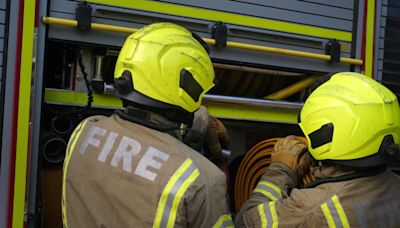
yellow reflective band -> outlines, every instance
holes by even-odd
[[[321,205],[321,208],[324,214],[329,227],[330,228],[336,228],[336,226],[332,216],[327,205],[327,203],[325,203]]]
[[[327,38],[329,39],[334,38],[345,41],[351,42],[352,38],[352,33],[350,32],[324,28],[300,24],[291,22],[287,22],[263,18],[219,11],[175,4],[160,2],[156,1],[138,0],[133,1],[131,0],[121,0],[117,1],[113,0],[88,0],[90,2],[140,10],[166,14],[186,17],[212,21],[218,20],[227,23],[253,27],[284,32],[292,33],[311,36]]]
[[[257,188],[252,192],[257,192],[262,194],[266,196],[273,201],[277,201],[279,199],[277,198],[271,193],[263,189]]]
[[[181,200],[189,186],[197,179],[199,175],[199,171],[193,163],[191,159],[187,158],[183,163],[175,172],[172,176],[168,182],[161,195],[158,205],[154,222],[153,227],[174,227],[176,216],[177,211]]]
[[[278,219],[275,205],[275,201],[271,201],[273,202],[269,202],[269,207],[272,218],[272,228],[277,228],[278,226]]]
[[[82,121],[75,129],[72,133],[70,137],[68,145],[67,145],[65,158],[64,161],[65,161],[68,156],[69,156],[71,143],[70,142],[72,142],[74,140],[76,133],[80,130],[82,126],[85,121]]]
[[[61,199],[62,205],[62,218],[63,224],[65,228],[68,228],[67,218],[66,207],[66,177],[70,159],[72,157],[72,153],[80,135],[81,134],[84,127],[87,122],[87,118],[86,120],[79,124],[72,134],[69,142],[67,148],[68,154],[67,152],[65,157],[64,164],[63,177],[62,190],[62,201]]]
[[[184,194],[190,185],[198,178],[199,174],[199,170],[197,168],[185,181],[179,190],[174,199],[172,208],[170,216],[167,227],[169,227],[173,228],[175,223],[176,216],[176,212],[177,214],[179,204]]]
[[[350,226],[346,215],[341,204],[337,195],[334,195],[332,198],[332,200],[339,215],[341,221],[344,228],[349,228]]]
[[[264,204],[260,204],[258,207],[258,210],[261,221],[261,228],[263,228],[267,227],[267,221],[266,216],[264,210]]]
[[[252,192],[258,192],[263,194],[272,200],[275,201],[281,198],[282,198],[281,189],[273,183],[265,181],[260,181],[257,185],[256,189]]]
[[[231,215],[222,215],[218,220],[213,226],[213,228],[232,228],[234,227],[233,224]]]
[[[21,48],[20,65],[16,66],[20,68],[20,76],[18,92],[18,110],[15,114],[17,118],[15,154],[14,181],[14,188],[9,191],[14,191],[14,198],[8,200],[12,201],[12,227],[21,228],[24,226],[24,216],[26,204],[27,174],[28,174],[27,167],[29,151],[30,113],[31,104],[32,70],[33,49],[34,39],[34,26],[35,10],[36,6],[35,1],[24,0],[20,2],[19,8],[23,9],[23,16],[18,20],[22,20],[22,33],[20,37],[13,39],[17,39],[21,38]],[[9,75],[10,78],[15,76],[13,75]]]

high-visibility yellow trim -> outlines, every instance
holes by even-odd
[[[21,56],[20,75],[18,111],[16,146],[15,168],[14,191],[13,205],[12,226],[15,228],[22,228],[24,224],[25,201],[26,187],[27,166],[29,135],[30,102],[30,98],[32,71],[33,45],[34,37],[34,27],[35,5],[35,1],[24,0],[23,4],[18,7],[24,7],[23,12],[23,19]]]
[[[265,181],[261,181],[257,184],[263,185],[269,187],[273,189],[281,196],[282,196],[281,191],[281,189],[277,186],[274,184],[270,182]]]
[[[288,109],[272,108],[263,108],[243,107],[235,105],[224,105],[210,104],[206,104],[207,107],[210,114],[211,115],[218,118],[224,118],[240,120],[262,121],[271,122],[286,123],[290,123],[297,124],[297,118],[299,110]]]
[[[169,228],[173,228],[175,225],[176,216],[180,202],[181,202],[181,200],[189,186],[198,178],[199,174],[200,174],[198,169],[196,169],[184,182],[175,196],[173,203],[173,204],[167,226]]]
[[[70,105],[81,106],[85,106],[87,103],[87,93],[71,91],[64,90],[50,89],[46,89],[44,97],[45,101],[55,104]],[[117,97],[109,95],[93,94],[93,100],[92,105],[93,107],[114,108],[122,108],[122,104],[121,100]]]
[[[114,32],[125,33],[130,33],[128,34],[134,33],[140,29],[134,28],[111,25],[96,23],[91,23],[91,29],[96,30],[101,30]],[[66,26],[77,27],[78,23],[76,20],[72,20],[60,18],[50,17],[43,17],[41,22],[48,24],[55,24],[62,25]]]
[[[256,188],[253,192],[257,192],[262,194],[266,196],[273,201],[277,201],[279,199],[277,198],[271,193],[263,189]]]
[[[163,213],[165,208],[168,197],[171,190],[177,181],[183,174],[188,168],[192,163],[192,159],[186,159],[181,166],[177,169],[168,182],[163,191],[160,198],[157,208],[155,219],[153,226],[153,228],[157,228],[161,226],[161,222]]]
[[[373,77],[373,65],[374,39],[375,25],[374,27],[375,21],[375,0],[368,0],[367,3],[367,16],[366,29],[365,60],[365,75],[369,77]]]
[[[258,204],[258,210],[261,221],[261,227],[263,228],[267,227],[267,220],[264,209],[264,204],[260,204],[259,206]]]
[[[228,221],[232,222],[232,218],[231,215],[221,215],[217,222],[213,225],[213,228],[231,228],[235,227],[232,225],[224,226],[222,225],[226,222],[230,222]]]
[[[309,58],[330,61],[331,57],[329,55],[313,53],[279,48],[250,44],[228,41],[226,45],[228,47],[257,51],[264,52],[293,56]],[[92,23],[92,29],[107,31],[121,32],[132,33],[132,28],[102,24]],[[49,17],[42,17],[42,23],[53,24],[77,27],[77,21],[73,20],[59,18]],[[359,65],[363,64],[363,60],[349,58],[345,57],[341,57],[339,62],[343,63]],[[202,38],[207,44],[211,45],[215,45],[215,40],[207,38]]]
[[[329,209],[327,205],[327,203],[325,203],[321,205],[321,208],[324,214],[329,227],[330,228],[336,228],[336,226],[333,218]]]
[[[70,158],[72,157],[72,153],[83,129],[84,129],[85,125],[88,121],[86,120],[82,122],[81,122],[71,135],[70,140],[67,147],[67,152],[64,161],[63,175],[62,190],[62,216],[63,224],[65,228],[68,228],[67,218],[66,207],[66,179]]]
[[[341,221],[344,228],[349,228],[350,226],[346,215],[341,204],[337,195],[336,195],[332,197],[332,200],[334,204],[339,215]]]
[[[270,214],[271,212],[272,220],[272,228],[278,228],[278,220],[275,204],[276,202],[275,201],[271,201],[270,203],[269,201]]]
[[[250,50],[265,52],[294,56],[309,58],[323,60],[329,61],[331,60],[331,56],[323,54],[319,54],[315,53],[299,51],[272,47],[266,46],[257,45],[242,43],[228,41],[226,45],[228,46],[226,47],[231,47]],[[349,58],[345,57],[340,57],[340,62],[343,63],[353,64],[357,65],[361,65],[363,62],[362,60]]]
[[[297,124],[297,117],[299,113],[299,110],[278,108],[257,108],[243,107],[235,105],[221,105],[210,103],[206,105],[210,114],[213,116],[220,118],[244,120],[289,123]],[[44,98],[46,103],[79,106],[85,106],[87,102],[87,93],[64,90],[52,89],[46,88]],[[92,107],[107,108],[122,108],[122,104],[120,99],[116,97],[107,95],[93,94],[94,97]]]
[[[325,38],[334,38],[345,41],[351,42],[352,38],[351,32],[348,32],[300,24],[256,17],[218,11],[174,4],[154,1],[140,0],[121,0],[117,1],[113,0],[89,0],[89,2],[104,4],[114,6],[148,11],[166,14],[213,21],[221,21],[227,23],[247,26],[278,31]]]
[[[296,93],[297,93],[311,85],[317,78],[316,76],[312,76],[306,78],[287,87],[273,93],[264,97],[266,99],[272,99],[276,100],[283,99],[287,98]]]

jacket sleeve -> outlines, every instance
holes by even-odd
[[[260,220],[259,211],[269,207],[270,203],[275,205],[276,202],[280,202],[288,197],[292,188],[296,187],[297,183],[297,179],[294,173],[290,169],[290,168],[282,164],[278,163],[274,163],[269,166],[267,171],[262,177],[253,191],[251,196],[243,205],[240,211],[237,215],[235,219],[235,227],[249,227],[250,220],[253,219]]]
[[[186,206],[186,212],[188,227],[233,227],[233,223],[227,202],[226,197],[226,185],[225,176],[219,175],[216,177],[206,181],[202,179],[195,183],[193,187],[194,187],[195,191],[189,191],[187,196],[185,200]]]

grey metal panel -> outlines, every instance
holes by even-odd
[[[352,22],[348,20],[338,19],[320,16],[292,11],[271,8],[269,7],[262,7],[255,5],[229,1],[214,1],[206,0],[210,2],[196,1],[184,1],[185,5],[196,6],[218,10],[219,9],[228,12],[245,15],[249,15],[263,18],[279,20],[297,23],[340,30],[347,31],[351,31],[352,27]],[[58,0],[54,0],[51,5],[51,10],[59,12],[75,12],[76,2]],[[98,8],[110,8],[110,7],[98,5]],[[216,17],[214,21],[220,21]],[[176,3],[183,2],[181,1],[176,1]]]
[[[239,62],[243,62],[243,61],[257,64],[273,66],[296,69],[296,70],[313,71],[327,72],[340,71],[349,71],[351,67],[347,64],[331,64],[325,61],[302,58],[290,57],[282,55],[269,53],[251,52],[246,50],[232,49],[224,49],[219,51],[218,52],[218,58],[225,60],[235,61]],[[213,56],[214,47],[211,53]]]
[[[344,69],[349,70],[347,65],[338,67],[327,64],[323,64],[323,61],[319,60],[315,61],[310,61],[311,65],[303,65],[308,63],[303,61],[302,58],[296,57],[291,57],[279,55],[279,60],[275,59],[277,55],[260,54],[256,54],[253,52],[248,51],[240,52],[240,50],[237,51],[231,48],[226,48],[221,50],[212,51],[211,55],[213,58],[226,60],[261,64],[266,65],[265,60],[269,58],[274,58],[274,61],[271,61],[271,65],[283,67],[290,67],[299,69],[321,71],[330,71]],[[61,26],[49,26],[49,37],[55,39],[93,43],[107,45],[118,47],[122,46],[123,43],[128,35],[123,34],[98,31],[93,31],[89,33],[79,33],[73,28]],[[282,48],[289,48],[294,50],[309,51],[324,54],[324,49],[311,49],[293,45],[291,46],[284,44],[272,43],[253,40],[252,44],[267,45]],[[73,17],[73,15],[58,13],[53,12],[53,16],[62,17],[64,18]],[[246,39],[231,37],[229,40],[239,42],[246,42]],[[136,27],[140,27],[142,26],[131,25],[131,23],[125,22],[125,26]],[[350,57],[350,53],[343,53],[342,56],[346,57]],[[108,23],[108,20],[103,19],[98,22]],[[203,36],[207,35],[200,32],[199,35]],[[317,66],[319,62],[323,66]],[[254,58],[256,55],[259,59]],[[253,56],[250,59],[249,56]]]
[[[386,27],[386,19],[387,21],[386,17],[383,17],[383,20],[381,20],[381,25],[382,27]]]
[[[310,2],[317,3],[323,5],[333,6],[345,8],[350,9],[352,9],[354,5],[354,0],[303,0],[306,2]]]
[[[378,59],[381,60],[384,58],[384,52],[383,48],[380,48],[378,52]]]
[[[0,9],[4,9],[5,11],[6,7],[6,1],[8,0],[0,0]]]
[[[4,10],[0,10],[0,24],[4,24],[5,23],[5,19],[6,11]]]
[[[292,11],[282,8],[274,8],[270,7],[231,1],[223,0],[216,1],[212,0],[194,0],[190,1],[178,0],[161,1],[166,2],[204,8],[223,11],[237,14],[254,16],[262,18],[271,19],[290,22],[321,27],[341,30],[346,31],[352,31],[352,13],[348,15],[341,11],[337,12],[338,18],[316,15],[317,14],[304,13],[296,11]],[[328,10],[321,8],[319,12],[323,13]],[[273,5],[274,1],[268,1]],[[330,13],[335,12],[331,9]],[[297,7],[301,7],[299,3]],[[214,19],[218,21],[218,17]]]
[[[14,88],[15,80],[12,80],[13,75],[14,76],[16,49],[16,39],[12,37],[17,37],[17,26],[10,26],[19,19],[18,15],[19,1],[11,1],[10,17],[15,21],[10,23],[8,35],[10,38],[8,41],[8,53],[7,59],[9,60],[7,63],[6,70],[7,79],[9,78],[10,80],[6,80],[5,89],[5,98],[4,107],[1,109],[4,113],[3,119],[8,121],[3,121],[2,138],[1,156],[0,175],[0,203],[0,223],[0,227],[6,227],[7,206],[8,198],[10,167],[9,158],[10,160],[10,154],[11,138],[10,129],[12,129],[12,121],[15,117],[15,113],[13,111],[13,100]],[[4,76],[3,79],[4,82]]]
[[[382,6],[381,9],[381,15],[385,15],[386,16],[388,11],[387,6]]]
[[[383,68],[383,60],[378,60],[377,63],[377,69],[382,70]]]
[[[241,42],[251,43],[255,44],[266,45],[266,43],[271,46],[284,48],[301,47],[303,51],[310,51],[318,53],[325,53],[325,45],[328,41],[326,39],[296,35],[269,31],[267,33],[265,30],[247,27],[231,25],[229,27],[229,37],[228,39],[230,42],[232,38],[244,38]],[[342,51],[342,53],[350,53],[351,47],[351,43],[342,41],[341,40],[341,44],[349,46],[349,50]],[[265,41],[265,44],[261,43]]]
[[[382,70],[378,70],[377,73],[376,77],[377,76],[375,79],[380,82],[382,81]]]
[[[176,16],[172,16],[121,8],[91,4],[93,8],[93,22],[139,28],[146,24],[158,21],[168,21],[180,24],[194,31],[203,37],[210,37],[210,28],[213,22],[202,20],[183,18]],[[234,25],[229,25],[229,35],[228,40],[269,46],[324,54],[326,39],[297,35],[242,26]],[[49,37],[55,39],[92,43],[115,46],[118,47],[122,45],[125,39],[128,34],[120,34],[108,32],[94,31],[87,33],[79,33],[77,30],[61,26],[57,26],[51,25],[49,31]],[[75,19],[75,14],[76,2],[72,1],[58,0],[52,0],[50,10],[50,16],[65,18],[70,19]],[[222,55],[219,51],[211,53],[213,58],[253,63],[254,58],[250,60],[246,55],[234,57],[228,54]],[[336,70],[336,66],[330,68],[326,66],[314,68],[317,64],[313,63],[312,66],[300,66],[297,64],[290,66],[284,60],[283,64],[276,63],[277,65],[302,69],[321,71],[332,71]],[[343,51],[341,56],[350,57],[350,51]],[[255,63],[265,64],[266,59],[258,59]],[[291,57],[285,56],[286,59],[299,59],[299,57]],[[351,47],[351,43],[346,42],[341,43],[346,44]],[[247,52],[248,55],[253,52]]]
[[[374,53],[373,60],[376,65],[374,66],[377,66],[373,68],[373,77],[377,79],[379,78],[378,71],[379,69],[383,69],[383,61],[379,60],[378,57],[379,48],[383,48],[384,46],[385,45],[380,45],[380,42],[378,41],[382,40],[381,35],[381,33],[384,33],[384,29],[382,29],[380,25],[381,23],[381,19],[382,17],[380,16],[376,16],[375,19],[375,27],[374,36],[375,38],[374,43],[375,41],[374,48]],[[376,3],[376,11],[378,15],[380,11],[382,16],[383,15],[382,8],[382,2],[381,0],[377,0]]]
[[[117,47],[121,47],[126,38],[129,34],[118,33],[98,31],[93,30],[89,33],[79,33],[76,29],[69,27],[63,26],[51,25],[49,27],[48,34],[49,38],[56,39],[71,41],[88,43],[92,43],[113,46]],[[52,12],[51,16],[64,18],[69,19],[74,19],[75,16],[70,14],[58,13]],[[119,23],[120,26],[139,27],[137,28],[144,26],[144,24],[134,24],[127,22],[121,22]],[[104,22],[108,22],[112,23],[112,21],[104,20]]]
[[[350,5],[348,9],[343,8],[339,8],[335,6],[324,5],[295,0],[267,0],[269,1],[261,0],[228,0],[230,1],[243,2],[245,3],[258,5],[294,11],[323,16],[348,20],[353,20],[353,12],[354,4]],[[178,0],[174,0],[175,3]]]
[[[354,52],[354,57],[358,59],[362,58],[363,38],[362,33],[363,35],[363,28],[364,8],[364,1],[358,1],[358,5],[356,6],[355,13],[357,13],[357,15],[355,15],[356,25],[355,30],[353,33],[353,39],[355,43],[353,44],[355,53]],[[360,66],[355,66],[353,71],[360,72]],[[337,1],[333,1],[331,2],[335,2]]]

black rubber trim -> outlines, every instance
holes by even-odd
[[[331,142],[332,140],[334,127],[332,123],[330,123],[323,125],[321,128],[313,132],[308,135],[310,139],[311,143],[311,147],[314,149]]]
[[[194,79],[192,74],[188,71],[184,69],[182,69],[180,73],[180,88],[181,88],[196,102],[198,101],[200,96],[203,91],[203,89],[198,82]]]

